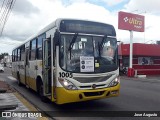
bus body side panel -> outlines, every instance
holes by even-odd
[[[37,72],[36,67],[37,61],[35,60],[31,61],[29,61],[29,69],[28,67],[29,76],[27,76],[28,78],[28,84],[29,82],[28,86],[34,90],[36,91],[36,82]]]
[[[13,61],[12,69],[12,73],[15,78],[18,79],[18,76],[17,75],[19,71],[18,67],[19,63],[19,61],[15,61],[14,63]]]
[[[17,67],[16,63],[17,64],[16,62],[12,62],[12,66],[11,73],[12,71],[12,76],[17,79],[17,72],[16,74],[17,68],[15,67]]]
[[[19,67],[19,71],[20,79],[21,83],[25,84],[25,70],[24,61],[20,61],[18,67]]]
[[[36,79],[39,76],[41,78],[41,80],[43,80],[43,78],[42,78],[42,65],[43,63],[42,63],[42,60],[37,60],[37,73],[36,73]],[[36,89],[37,88],[37,84],[34,89]],[[36,81],[35,81],[36,82]],[[36,83],[35,84],[36,84]],[[36,91],[37,91],[37,90]]]

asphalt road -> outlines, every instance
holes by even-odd
[[[59,116],[53,117],[60,120],[63,119],[67,120],[74,119],[80,120],[82,116],[84,120],[85,119],[89,119],[108,120],[127,120],[125,119],[130,120],[134,119],[143,120],[149,119],[150,120],[151,118],[145,117],[141,118],[141,117],[136,118],[134,117],[124,117],[126,118],[118,117],[106,117],[108,113],[112,113],[112,115],[117,116],[122,113],[123,114],[128,114],[130,110],[131,111],[135,111],[136,114],[138,112],[143,113],[149,111],[151,111],[148,113],[158,113],[158,111],[160,111],[160,79],[158,78],[136,78],[130,79],[126,77],[121,77],[121,85],[120,96],[118,97],[111,98],[107,99],[97,100],[84,102],[61,105],[60,106],[50,102],[48,103],[43,103],[35,92],[23,86],[21,87],[18,86],[16,80],[14,80],[10,79],[11,74],[9,68],[7,68],[4,73],[0,73],[0,78],[2,78],[5,80],[17,90],[26,98],[39,109],[47,112],[48,115],[54,116],[55,113],[59,113]],[[101,114],[99,113],[103,114],[103,115],[97,118],[96,115]],[[156,120],[160,119],[156,117],[152,117],[152,119]],[[94,117],[83,117],[88,114],[90,116],[94,115],[92,116]],[[67,117],[61,117],[65,115],[69,116]],[[67,111],[71,111],[72,112],[67,112]],[[70,116],[75,116],[76,117],[72,117]],[[159,113],[160,116],[160,112]]]

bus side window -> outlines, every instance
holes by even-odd
[[[28,57],[29,53],[28,55],[29,51],[29,49],[27,48],[25,48],[25,56],[26,54],[25,59],[25,65],[29,65],[29,61]]]
[[[42,44],[44,37],[45,39],[45,34],[44,34],[40,36],[38,36],[37,43],[36,57],[37,59],[42,60]]]
[[[22,46],[21,46],[20,59],[22,61],[26,60],[25,59],[25,45],[24,45]]]
[[[16,62],[17,60],[17,49],[15,49],[15,57],[14,58]]]
[[[17,55],[17,61],[20,61],[20,51],[21,53],[20,48],[18,48]]]
[[[13,50],[12,53],[12,62],[15,62],[15,50]]]
[[[35,60],[36,58],[36,39],[35,39],[31,41],[30,52],[30,54],[29,59],[31,60]]]
[[[25,65],[28,65],[29,63],[29,52],[30,42],[27,42],[25,45],[25,60],[24,58],[25,62]]]

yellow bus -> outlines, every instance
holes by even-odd
[[[83,101],[106,98],[118,96],[119,94],[120,86],[118,56],[117,42],[115,29],[112,25],[94,21],[74,19],[57,19],[40,31],[29,38],[22,44],[14,48],[12,52],[12,74],[17,80],[19,85],[23,84],[39,93],[40,97],[42,101],[46,101],[46,99],[50,99],[53,102],[60,104]]]

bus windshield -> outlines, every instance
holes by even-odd
[[[118,68],[117,57],[117,43],[116,38],[105,36],[90,36],[86,35],[70,34],[63,34],[61,35],[60,44],[60,66],[63,70],[71,72],[80,73],[80,72],[87,73],[96,73],[109,72],[117,69]]]

